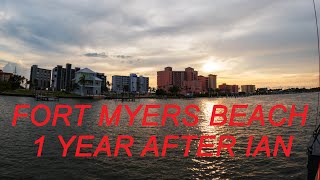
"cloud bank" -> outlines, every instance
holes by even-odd
[[[218,83],[255,84],[259,87],[317,86],[317,77],[318,69],[315,25],[313,14],[313,6],[311,1],[289,0],[280,1],[274,0],[262,0],[258,1],[246,0],[215,1],[209,0],[198,1],[194,0],[188,1],[178,0],[173,2],[168,0],[115,1],[86,0],[68,1],[60,0],[48,2],[29,0],[22,1],[0,0],[0,67],[10,63],[17,63],[28,70],[32,64],[37,64],[41,67],[53,69],[54,65],[71,63],[75,66],[92,68],[93,70],[106,73],[111,81],[111,75],[123,75],[131,72],[152,77],[151,85],[156,86],[156,71],[161,70],[166,66],[171,66],[178,70],[191,66],[195,67],[202,75],[213,73],[218,75]],[[207,73],[202,69],[203,65],[209,62],[224,67]],[[27,76],[29,72],[22,72]],[[320,7],[320,1],[316,6]]]

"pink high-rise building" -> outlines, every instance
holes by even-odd
[[[158,89],[162,89],[166,90],[168,89],[168,85],[172,84],[172,68],[170,67],[166,67],[164,71],[158,71],[157,74],[157,87]]]
[[[213,89],[216,89],[216,75],[210,75],[207,77],[202,76],[198,76],[198,71],[196,71],[192,68],[191,67],[185,68],[185,71],[174,71],[173,72],[172,67],[167,67],[162,71],[158,71],[157,74],[157,87],[158,89],[162,89],[168,92],[169,92],[170,87],[175,86],[179,87],[180,89],[180,93],[185,94],[192,93],[190,94],[196,93],[196,94],[209,92],[208,91],[208,89],[213,87]]]
[[[232,93],[230,94],[238,93],[239,88],[238,85],[227,85],[226,83],[222,83],[224,84],[219,85],[220,92],[223,93],[229,94]]]
[[[199,82],[200,80],[201,85],[202,93],[204,93],[208,92],[208,77],[205,77],[201,75],[199,76],[198,77]]]

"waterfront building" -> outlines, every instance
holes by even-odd
[[[208,89],[214,90],[217,89],[217,75],[215,75],[209,74],[208,77]]]
[[[72,79],[76,78],[75,77],[75,72],[81,68],[78,68],[72,69],[72,65],[68,63],[67,65],[66,63],[66,68],[64,68],[60,65],[57,65],[52,71],[52,82],[51,87],[53,91],[65,91],[70,92],[72,89]]]
[[[222,83],[224,84],[219,85],[220,93],[231,94],[237,94],[239,89],[238,85],[227,85],[226,83]]]
[[[66,69],[61,66],[62,65],[57,65],[54,69],[53,67],[52,74],[52,82],[51,87],[53,91],[60,91],[65,89],[65,75]]]
[[[171,85],[172,87],[173,85],[173,72],[171,67],[167,67],[163,70],[165,71],[158,71],[157,74],[157,89],[162,89],[166,91],[168,91]]]
[[[72,86],[71,82],[75,75],[75,71],[71,69],[72,65],[68,63],[69,64],[66,64],[65,84],[65,88],[67,92],[70,92],[72,87]]]
[[[148,77],[140,76],[135,75],[137,74],[132,73],[128,76],[122,76],[116,75],[112,76],[112,91],[119,93],[125,92],[136,93],[144,94],[148,92],[149,86],[149,79]]]
[[[256,92],[256,88],[255,85],[241,85],[241,92],[243,92],[247,94],[252,94]]]
[[[268,92],[268,88],[259,88],[255,91],[259,94],[267,94]]]
[[[107,76],[103,73],[98,73],[97,71],[96,76],[102,80],[101,83],[101,92],[106,92],[107,90]]]
[[[196,82],[191,82],[193,81],[197,81],[197,76],[198,72],[196,71],[194,71],[194,69],[190,67],[186,68],[185,71],[174,71],[173,72],[172,67],[167,67],[163,70],[165,71],[158,71],[157,74],[157,87],[158,89],[162,89],[168,92],[170,88],[171,87],[176,86],[180,88],[180,90],[184,91],[185,94],[188,91],[192,91],[189,89],[194,89],[190,86]],[[189,81],[190,82],[185,82],[185,81]]]
[[[149,87],[149,77],[139,76],[138,79],[138,91],[140,94],[144,94],[148,93]]]
[[[203,93],[201,81],[197,80],[190,80],[188,81],[184,81],[183,83],[183,87],[181,89],[182,94],[200,94],[202,91]]]
[[[51,70],[40,68],[36,65],[34,65],[31,67],[30,76],[30,88],[33,89],[39,89],[44,90],[48,88],[50,88],[51,76]]]
[[[180,88],[182,94],[194,94],[207,93],[209,89],[216,89],[216,82],[217,76],[215,75],[211,75],[211,74],[207,77],[202,76],[198,76],[198,71],[195,71],[193,68],[189,67],[184,69],[186,70],[182,71],[174,71],[173,72],[172,67],[167,67],[162,71],[158,71],[157,74],[157,88],[165,90],[167,92],[169,92],[170,87],[176,86]]]
[[[101,79],[97,77],[97,73],[87,68],[85,68],[75,72],[75,78],[72,80],[75,85],[76,83],[76,87],[74,89],[74,93],[78,94],[82,96],[95,95],[100,95],[101,93],[101,84],[102,80]]]
[[[138,76],[135,74],[131,73],[129,77],[129,82],[130,80],[129,85],[129,92],[134,93],[136,93],[138,89]]]
[[[119,93],[125,92],[129,92],[129,87],[130,77],[128,76],[123,76],[116,75],[112,76],[112,91]]]
[[[200,80],[201,85],[202,93],[207,93],[208,91],[208,77],[205,77],[201,75],[199,76],[198,77],[199,82]]]
[[[11,73],[3,72],[1,69],[0,72],[0,81],[9,81],[9,80],[13,75],[13,73]]]
[[[201,81],[198,80],[198,71],[195,71],[194,68],[188,67],[189,68],[185,68],[184,74],[184,78],[183,85],[181,89],[183,94],[194,94],[194,93],[198,94],[202,92],[203,91],[202,88]]]

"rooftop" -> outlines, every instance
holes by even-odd
[[[88,68],[83,68],[85,69],[82,69],[76,72],[77,73],[87,73],[93,74],[97,73],[93,71]]]

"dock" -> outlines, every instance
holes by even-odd
[[[129,102],[127,101],[135,102],[136,98],[136,96],[134,95],[126,95],[128,96],[124,95],[116,95],[118,96],[105,97],[105,99],[112,99],[112,100],[125,102],[125,101]]]
[[[118,100],[123,102],[128,101],[130,101],[135,102],[135,98],[133,97],[120,97],[118,98],[114,98],[112,99],[117,101]]]
[[[53,97],[40,95],[36,95],[36,97],[35,95],[36,101],[59,101],[59,98],[57,97]]]

